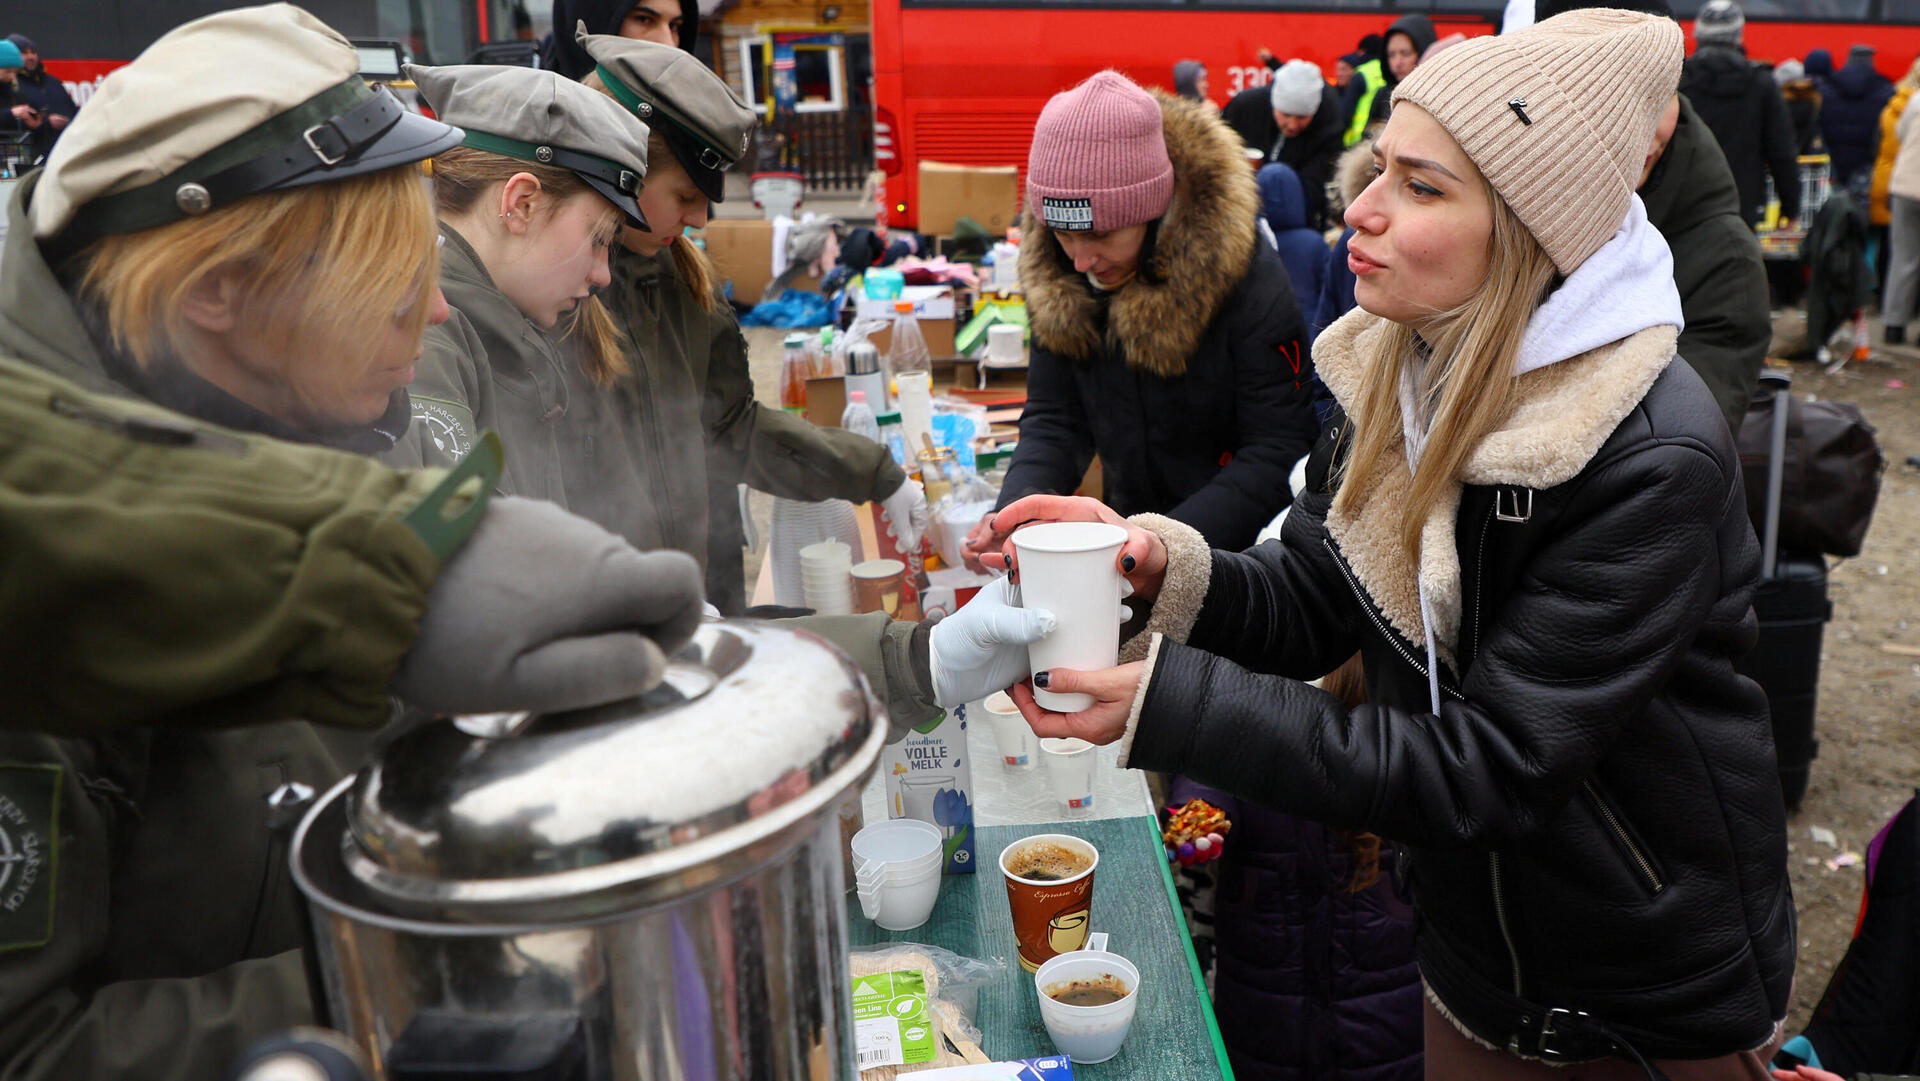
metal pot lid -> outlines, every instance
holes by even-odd
[[[821,638],[764,624],[711,621],[671,663],[665,682],[647,695],[586,710],[544,715],[512,714],[434,720],[391,733],[356,779],[348,804],[343,853],[355,878],[403,907],[466,899],[509,903],[549,893],[563,881],[628,884],[685,870],[687,862],[755,844],[772,830],[819,810],[863,777],[885,739],[884,713],[855,665]]]

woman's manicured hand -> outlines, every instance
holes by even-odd
[[[1157,535],[1133,525],[1100,502],[1086,497],[1032,495],[1012,503],[981,523],[990,531],[979,545],[984,554],[979,559],[990,571],[1005,568],[1014,571],[1017,583],[1017,563],[1010,536],[1022,526],[1054,522],[1101,522],[1121,526],[1128,533],[1117,557],[1118,568],[1132,588],[1132,594],[1150,602],[1159,592],[1167,563],[1166,547]]]
[[[1056,693],[1080,693],[1092,695],[1096,700],[1092,708],[1072,714],[1055,712],[1040,706],[1033,696],[1032,686],[1026,682],[1015,684],[1010,694],[1035,734],[1044,738],[1078,738],[1100,745],[1112,743],[1124,735],[1129,714],[1144,671],[1144,662],[1133,662],[1108,669],[1089,672],[1058,668],[1034,674],[1031,682]]]

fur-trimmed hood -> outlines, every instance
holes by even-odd
[[[1241,140],[1209,109],[1156,90],[1152,92],[1162,112],[1166,147],[1173,166],[1174,191],[1166,213],[1160,219],[1150,262],[1138,277],[1103,301],[1083,276],[1064,261],[1052,232],[1029,206],[1023,211],[1020,273],[1036,342],[1053,353],[1076,360],[1088,360],[1104,352],[1124,358],[1129,366],[1165,378],[1181,376],[1206,331],[1251,266],[1261,206],[1253,172],[1243,157]]]

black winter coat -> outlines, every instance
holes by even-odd
[[[1661,232],[1673,254],[1675,283],[1680,295],[1686,325],[1679,338],[1678,352],[1701,377],[1733,430],[1737,430],[1773,338],[1766,271],[1756,238],[1743,219],[1734,182],[1714,137],[1683,95],[1680,119],[1664,154],[1639,192],[1651,223]]]
[[[1300,176],[1307,201],[1307,225],[1314,229],[1328,228],[1326,190],[1344,146],[1344,133],[1347,122],[1339,90],[1329,84],[1323,91],[1321,102],[1307,128],[1299,136],[1283,139],[1274,117],[1268,87],[1254,87],[1236,94],[1222,111],[1221,117],[1240,138],[1246,147],[1264,155],[1266,161],[1288,164]]]
[[[1880,116],[1895,91],[1892,83],[1859,58],[1850,57],[1847,64],[1835,72],[1821,87],[1822,100],[1819,123],[1831,157],[1832,174],[1835,185],[1845,185],[1857,174],[1871,169],[1874,163]]]
[[[1769,71],[1749,61],[1744,52],[1733,46],[1703,45],[1685,62],[1679,88],[1717,139],[1734,177],[1743,214],[1750,224],[1763,220],[1766,207],[1766,176],[1772,174],[1783,217],[1796,218],[1801,207],[1797,160],[1797,139],[1778,87]]]
[[[1547,1011],[1584,1011],[1648,1057],[1712,1057],[1761,1046],[1786,1012],[1795,956],[1795,920],[1765,694],[1733,669],[1757,635],[1750,601],[1760,565],[1731,436],[1696,375],[1672,359],[1673,328],[1658,327],[1521,377],[1515,417],[1469,459],[1459,503],[1428,518],[1419,569],[1401,554],[1397,511],[1411,483],[1400,447],[1370,476],[1359,512],[1333,511],[1330,466],[1342,416],[1319,449],[1280,540],[1240,554],[1200,551],[1190,532],[1148,521],[1169,543],[1170,569],[1148,627],[1158,627],[1123,764],[1180,773],[1272,807],[1400,841],[1418,915],[1420,971],[1448,1016],[1490,1045],[1601,1058],[1612,1048],[1575,1014],[1550,1014],[1557,1035],[1542,1036]],[[1341,401],[1352,401],[1380,320],[1356,311],[1317,340],[1322,376]],[[1365,658],[1370,704],[1353,710],[1299,680],[1327,672],[1358,648]],[[1418,580],[1427,580],[1441,663],[1442,709],[1430,710]]]
[[[1218,546],[1243,547],[1288,503],[1290,467],[1310,449],[1318,431],[1305,385],[1311,373],[1302,318],[1282,262],[1257,235],[1258,195],[1234,134],[1214,115],[1193,103],[1157,93],[1175,180],[1170,210],[1156,223],[1140,276],[1113,294],[1099,292],[1067,262],[1050,229],[1030,210],[1023,214],[1020,270],[1033,330],[1027,398],[1017,450],[1000,494],[1001,507],[1026,494],[1074,492],[1096,452],[1103,466],[1105,502],[1124,513],[1162,512],[1195,528]]]

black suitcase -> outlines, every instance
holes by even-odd
[[[1762,577],[1752,602],[1759,624],[1759,638],[1753,649],[1735,668],[1759,684],[1768,696],[1779,778],[1785,805],[1797,811],[1809,782],[1811,760],[1817,755],[1818,740],[1814,737],[1817,687],[1823,631],[1832,614],[1824,556],[1818,553],[1783,553],[1778,551],[1779,500],[1782,486],[1781,457],[1785,436],[1786,403],[1777,400],[1769,464],[1768,503],[1764,520]],[[1755,395],[1783,397],[1789,393],[1789,377],[1784,373],[1765,371]]]

